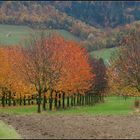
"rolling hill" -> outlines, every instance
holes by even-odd
[[[33,29],[27,26],[17,25],[10,25],[0,24],[0,44],[10,45],[14,45],[20,43],[23,39],[28,38],[29,34],[33,32],[37,32],[38,30]],[[115,48],[110,48],[112,49],[102,49],[97,51],[93,51],[90,53],[91,57],[99,57],[97,58],[101,57],[106,61],[107,59],[108,61],[111,56],[112,52],[116,51],[115,50]],[[70,40],[81,41],[80,38],[79,38],[71,33],[65,30],[56,29],[52,30],[54,29],[49,30],[51,29],[47,30],[46,29],[46,34],[53,32],[56,32],[63,36],[64,38]]]
[[[6,44],[6,45],[10,44],[15,45],[13,44],[17,44],[21,41],[26,38],[29,38],[27,37],[31,34],[30,33],[34,32],[38,32],[37,28],[36,30],[31,28],[27,26],[15,25],[10,25],[0,24],[0,43],[2,44]],[[48,29],[50,30],[45,30],[46,34],[54,32],[56,32],[63,36],[66,39],[70,40],[74,40],[78,41],[81,39],[77,37],[71,33],[65,30],[59,29],[55,30],[57,29],[50,29],[52,30]]]
[[[85,46],[92,57],[101,57],[105,60],[109,60],[112,52],[115,52],[116,48],[121,42],[121,41],[126,34],[128,29],[135,29],[140,27],[140,2],[128,2],[124,1],[120,2],[107,1],[109,2],[95,1],[63,1],[23,1],[19,2],[11,1],[0,1],[0,44],[16,44],[29,36],[30,32],[37,32],[39,28],[45,30],[47,35],[50,32],[56,32],[62,35],[66,39],[75,40],[84,42]]]

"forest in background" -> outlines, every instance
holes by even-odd
[[[26,25],[36,29],[63,29],[70,32],[76,36],[80,37],[83,46],[87,48],[88,52],[105,48],[111,48],[119,46],[119,45],[123,38],[128,32],[128,29],[132,31],[139,27],[140,11],[140,6],[139,2],[128,2],[124,1],[120,2],[105,2],[91,1],[93,2],[88,1],[84,2],[80,1],[62,1],[64,2],[58,1],[34,1],[36,2],[28,1],[21,1],[16,2],[12,1],[0,1],[0,23],[5,24],[22,25]]]

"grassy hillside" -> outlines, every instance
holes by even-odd
[[[0,43],[3,44],[9,45],[10,44],[17,44],[21,41],[26,38],[30,35],[30,33],[34,32],[38,32],[38,30],[34,30],[31,28],[27,26],[14,25],[10,25],[0,24]],[[93,57],[103,58],[105,61],[110,59],[111,55],[116,49],[117,48],[112,48],[108,49],[104,49],[96,51],[93,51],[89,54]],[[55,32],[60,34],[61,35],[66,39],[71,40],[80,41],[80,38],[79,38],[71,33],[65,30],[59,29],[60,30],[51,29],[50,31],[50,29],[45,31],[46,33],[46,35],[53,32],[55,33]]]
[[[0,24],[0,43],[3,44],[17,44],[24,39],[28,37],[30,33],[35,31],[36,33],[37,31],[38,30],[34,30],[26,26],[21,26],[17,25],[19,26],[13,25],[6,25]],[[46,34],[47,34],[51,32],[56,32],[63,36],[65,39],[72,40],[80,40],[80,39],[69,32],[64,30],[46,30]]]
[[[19,41],[23,38],[24,38],[25,35],[26,37],[31,30],[29,27],[23,26],[18,26],[8,25],[4,25],[0,24],[0,43],[3,44],[7,44],[5,45],[10,44],[15,44],[19,43]]]
[[[106,64],[108,60],[109,61],[112,55],[117,49],[118,48],[106,48],[108,49],[103,49],[95,51],[93,51],[90,53],[91,57],[99,58],[103,58],[103,59],[105,62]]]
[[[7,125],[1,121],[0,122],[0,139],[18,139],[22,138],[18,135],[20,134],[17,134],[17,133],[14,129],[13,127]]]

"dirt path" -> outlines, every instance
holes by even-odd
[[[65,138],[66,139],[78,138],[93,139],[103,138],[104,139],[117,138],[115,139],[124,138],[122,139],[129,138],[133,139],[136,138],[140,138],[140,116],[86,116],[84,115],[70,116],[56,115],[58,116],[52,115],[47,115],[41,114],[43,115],[26,115],[22,116],[14,115],[0,115],[0,120],[2,120],[6,123],[12,125],[23,138],[28,139],[33,138],[31,139],[44,138],[55,139],[53,138],[61,139]]]

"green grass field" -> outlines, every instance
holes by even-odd
[[[29,38],[27,37],[31,34],[30,33],[34,32],[38,32],[38,30],[34,30],[26,26],[14,25],[6,25],[0,24],[0,43],[2,44],[6,44],[6,45],[10,44],[14,45],[12,44],[17,44],[21,41],[27,38]],[[52,29],[54,30],[45,30],[46,34],[47,34],[51,32],[56,32],[63,36],[65,39],[72,40],[76,40],[76,41],[80,40],[80,39],[69,32],[64,30],[58,30]]]
[[[30,34],[31,33],[38,32],[38,30],[34,30],[31,28],[27,26],[15,25],[10,25],[0,24],[0,44],[11,45],[17,44],[23,41],[23,40],[28,38]],[[104,49],[96,51],[91,52],[90,55],[93,57],[103,58],[105,61],[110,59],[112,52],[113,52],[117,49],[115,48],[111,48],[109,49]],[[57,29],[58,30],[52,29],[47,29],[49,30],[45,30],[46,36],[49,33],[55,32],[60,34],[61,35],[66,39],[71,40],[80,41],[80,38],[79,38],[71,33],[65,30]]]
[[[106,62],[104,63],[108,63],[105,61],[109,61],[112,55],[117,49],[118,48],[106,48],[108,49],[103,49],[95,51],[93,51],[90,53],[91,57],[100,58],[104,58],[102,59]]]
[[[6,125],[4,122],[0,121],[0,139],[20,139],[21,138],[19,134],[17,134],[17,133],[13,127],[11,126]]]
[[[70,108],[68,110],[68,108],[64,110],[62,109],[58,111],[54,111],[50,112],[50,111],[43,112],[41,113],[51,114],[55,114],[53,115],[60,114],[78,114],[101,115],[127,115],[132,113],[134,108],[134,100],[136,100],[132,97],[129,97],[129,98],[125,100],[121,97],[106,97],[105,99],[105,103],[95,104],[97,105],[91,106],[82,106]],[[6,107],[4,108],[0,107],[0,113],[18,114],[20,115],[25,114],[32,114],[36,113],[37,109],[37,106],[33,105],[35,106],[25,106],[19,107],[21,106],[15,107]]]

